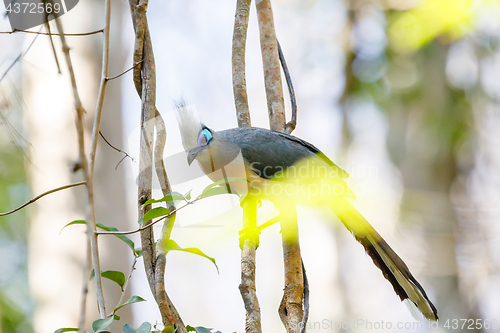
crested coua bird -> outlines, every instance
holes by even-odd
[[[414,278],[407,266],[373,227],[369,223],[348,201],[354,196],[343,180],[349,175],[329,159],[317,148],[308,142],[287,134],[260,128],[250,127],[236,128],[220,131],[213,131],[201,123],[193,106],[187,106],[182,102],[177,105],[177,114],[183,146],[186,151],[189,165],[196,159],[205,174],[214,181],[225,179],[243,179],[247,181],[230,182],[231,190],[241,195],[245,191],[247,196],[272,201],[281,214],[286,214],[286,206],[297,204],[318,207],[328,207],[363,246],[366,252],[390,283],[402,301],[413,303],[426,319],[434,321],[438,320],[437,310],[418,281]]]

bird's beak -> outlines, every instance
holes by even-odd
[[[199,147],[196,147],[196,148],[189,150],[188,153],[187,157],[188,165],[191,165],[192,163],[196,158],[201,151],[203,151],[203,148]]]

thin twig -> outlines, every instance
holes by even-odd
[[[26,30],[22,30],[14,29],[13,31],[9,32],[0,32],[0,34],[12,34],[18,32],[35,34],[40,35],[46,35],[57,36],[61,35],[59,33],[41,32],[30,31]],[[86,36],[101,33],[105,30],[102,29],[94,31],[85,33],[65,33],[64,36]]]
[[[86,184],[86,181],[76,183],[67,185],[56,188],[43,193],[32,199],[26,203],[20,206],[15,209],[5,213],[0,213],[0,216],[5,216],[13,213],[33,203],[39,199],[49,194],[62,190]]]
[[[125,155],[118,163],[115,168],[115,170],[116,170],[119,164],[127,157],[129,157],[134,163],[135,161],[135,159],[131,157],[128,153],[113,146],[104,136],[100,130],[99,133],[103,140],[113,149],[119,152],[124,154]]]
[[[126,280],[125,281],[120,298],[117,304],[120,305],[122,304],[123,299],[125,295],[126,290],[132,275],[135,269],[136,263],[137,263],[138,257],[137,255],[134,255],[134,260],[129,274]]]
[[[306,330],[306,325],[308,321],[310,306],[310,300],[309,295],[310,293],[308,280],[304,263],[302,259],[301,258],[301,262],[303,279],[304,288],[303,293],[303,303],[304,311],[302,320],[301,325],[302,327],[300,333],[304,333]]]
[[[19,55],[7,69],[4,73],[0,79],[0,82],[5,78],[9,71],[13,68],[15,64],[21,60],[27,53],[35,42],[37,40],[38,36],[35,36],[35,37],[26,50]],[[42,29],[41,27],[40,30]]]
[[[133,234],[147,229],[159,222],[165,219],[172,217],[175,213],[184,208],[196,202],[202,198],[200,197],[199,197],[194,200],[190,201],[187,201],[186,204],[180,207],[175,209],[168,214],[154,221],[135,230],[129,231],[96,231],[95,234],[98,235],[124,235]]]
[[[132,70],[143,62],[143,60],[139,61],[141,62],[135,64],[130,68],[120,74],[113,77],[106,78],[107,81],[110,81],[120,77],[125,74]]]
[[[266,221],[268,222],[263,223],[257,227],[258,231],[261,231],[266,228],[277,223],[281,221],[280,215],[278,215],[276,216],[270,220]]]
[[[102,61],[101,80],[94,118],[94,120],[88,165],[88,189],[90,217],[90,223],[92,230],[92,248],[94,264],[94,269],[96,277],[97,293],[98,301],[101,296],[100,311],[101,318],[105,318],[106,314],[100,272],[98,245],[96,230],[95,208],[94,199],[94,169],[97,146],[100,129],[104,99],[106,90],[109,65],[109,43],[110,27],[111,7],[110,0],[105,0],[104,8],[105,16],[103,32],[103,54]]]
[[[58,74],[62,74],[61,70],[57,54],[53,40],[52,35],[49,35],[49,39],[50,41],[51,47],[56,64],[58,72]],[[47,30],[50,34],[50,25],[48,20],[47,18],[47,22],[45,24]]]
[[[279,42],[277,39],[278,50],[280,62],[282,66],[286,79],[290,97],[292,109],[292,116],[290,121],[285,126],[284,132],[290,134],[295,129],[297,121],[297,108],[296,99],[292,82],[290,74]]]
[[[96,229],[95,222],[95,217],[93,201],[93,185],[89,177],[89,172],[85,150],[84,137],[85,128],[84,117],[85,112],[80,99],[76,83],[76,80],[69,51],[70,49],[66,42],[62,24],[59,17],[55,17],[55,21],[61,40],[62,46],[69,72],[73,93],[75,107],[77,114],[77,120],[76,124],[78,137],[79,155],[79,160],[75,169],[83,169],[84,177],[87,181],[87,192],[88,200],[86,213],[87,227],[87,260],[92,259],[94,271],[96,272],[96,289],[99,313],[102,319],[105,318],[105,308],[100,270],[99,255],[98,248],[97,237],[94,233]],[[86,294],[89,288],[83,288],[81,305],[86,307]],[[81,309],[80,325],[85,322],[85,310]],[[79,327],[79,332],[84,332],[84,327]]]
[[[82,284],[81,296],[80,301],[80,309],[79,328],[79,332],[85,333],[84,329],[86,318],[86,303],[88,291],[89,279],[89,274],[91,270],[91,263],[92,265],[90,246],[87,246],[86,257],[84,268],[82,271],[83,275]]]

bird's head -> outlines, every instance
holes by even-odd
[[[188,154],[187,158],[189,166],[195,160],[198,155],[207,149],[210,142],[213,138],[213,136],[211,130],[206,127],[204,127],[201,131],[198,136],[197,145],[196,147],[189,150],[187,150]]]
[[[213,137],[212,131],[201,123],[194,105],[187,105],[186,101],[182,99],[176,103],[176,113],[179,125],[183,146],[187,154],[187,158],[189,166],[200,153],[207,150],[209,144]]]

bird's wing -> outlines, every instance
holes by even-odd
[[[311,144],[301,139],[287,134],[256,127],[247,127],[245,128],[236,128],[218,132],[220,139],[237,144],[240,148],[246,163],[248,163],[254,172],[261,177],[267,179],[271,178],[281,171],[285,170],[300,160],[315,155],[326,163],[335,170],[340,177],[345,178],[349,175],[329,159],[317,148]]]

